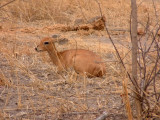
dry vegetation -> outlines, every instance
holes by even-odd
[[[127,77],[126,73],[118,61],[116,54],[104,30],[98,31],[92,29],[87,31],[82,30],[76,31],[63,32],[56,29],[62,26],[74,25],[81,23],[85,24],[92,18],[96,16],[100,16],[100,11],[96,0],[16,0],[16,1],[0,9],[0,119],[11,120],[45,120],[92,120],[96,118],[105,111],[108,113],[108,120],[115,119],[122,120],[127,119],[127,114],[126,110],[130,109],[124,105],[127,103],[127,105],[132,104],[127,101],[128,97],[132,101],[132,97],[127,96],[124,94],[132,91],[125,88],[130,88],[130,82]],[[60,50],[75,48],[81,48],[88,49],[97,53],[103,58],[106,64],[107,75],[102,78],[86,78],[79,75],[77,80],[74,72],[70,72],[60,75],[56,73],[56,68],[52,64],[46,53],[36,53],[34,49],[41,38],[52,35],[55,34],[59,34],[71,40],[69,43],[63,46],[56,46]],[[130,0],[99,0],[102,8],[102,11],[106,18],[106,22],[112,36],[122,58],[124,58],[124,62],[129,72],[131,71],[131,65],[130,46],[129,26],[130,18]],[[153,15],[154,9],[151,0],[145,0],[147,1],[138,0],[138,13],[139,27],[142,28],[146,25],[148,13],[151,19],[149,27],[154,28],[157,18]],[[160,109],[158,106],[156,112],[152,111],[153,115],[160,118]],[[0,0],[0,6],[6,3],[10,0]],[[155,3],[157,10],[160,11],[159,5]],[[157,85],[158,90],[160,93],[160,85],[158,82]],[[148,94],[152,91],[152,87],[148,90]],[[153,68],[151,63],[149,68]],[[150,55],[154,58],[154,54]],[[150,100],[154,103],[153,99]]]

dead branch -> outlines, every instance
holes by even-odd
[[[13,0],[9,2],[1,6],[0,5],[0,9],[4,7],[13,2],[17,0]]]

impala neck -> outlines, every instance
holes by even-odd
[[[47,51],[54,65],[55,64],[57,66],[61,65],[61,62],[59,53],[55,47],[54,44],[52,47],[48,48],[48,50]]]

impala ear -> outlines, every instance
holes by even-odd
[[[69,40],[66,38],[61,38],[58,40],[58,44],[62,45],[67,43]]]
[[[61,36],[59,34],[56,34],[52,35],[52,38],[59,38]]]

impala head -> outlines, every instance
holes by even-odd
[[[56,35],[51,36],[53,37],[47,37],[42,39],[40,43],[35,49],[37,52],[44,51],[52,50],[53,48],[56,49],[55,46],[55,44],[56,42],[61,45],[66,43],[67,41],[68,43],[68,39],[64,38],[60,38],[60,36]]]

